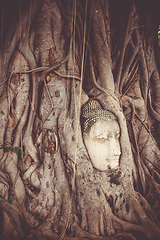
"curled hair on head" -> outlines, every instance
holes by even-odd
[[[117,117],[110,111],[109,110],[105,110],[102,106],[98,100],[94,99],[89,99],[86,103],[82,105],[81,112],[81,121],[82,135],[89,132],[93,124],[100,120],[107,121],[114,121],[112,120],[118,121]]]

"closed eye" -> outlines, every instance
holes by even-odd
[[[97,138],[97,140],[103,141],[107,141],[109,139],[107,138]]]

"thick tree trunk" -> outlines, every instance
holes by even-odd
[[[25,2],[19,2],[20,6],[11,13],[4,4],[1,11],[2,26],[0,97],[1,108],[0,115],[0,216],[2,236],[4,240],[11,239],[41,240],[58,239],[159,239],[160,233],[160,176],[159,123],[160,119],[159,80],[159,51],[157,33],[160,20],[157,16],[156,6],[152,7],[150,2],[143,8],[139,1],[81,0],[66,0],[34,0]],[[119,167],[115,170],[109,168],[105,171],[100,171],[94,168],[91,160],[82,138],[81,125],[81,107],[90,97],[99,101],[103,108],[112,112],[117,117],[120,129],[120,147],[121,151]]]

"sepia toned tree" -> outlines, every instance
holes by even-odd
[[[20,0],[12,1],[6,0],[1,6],[0,89],[0,230],[1,239],[7,240],[11,239],[15,240],[22,239],[30,240],[69,239],[77,240],[82,239],[138,239],[159,239],[160,233],[160,129],[159,125],[160,117],[160,50],[158,42],[158,33],[160,18],[156,1],[118,0]],[[120,136],[119,140],[121,152],[118,168],[112,169],[109,165],[107,170],[101,171],[95,169],[84,145],[81,128],[81,106],[91,98],[98,100],[102,108],[111,111],[117,117],[120,129]]]

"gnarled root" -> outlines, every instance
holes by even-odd
[[[128,206],[129,208],[127,213],[132,212],[133,214],[132,218],[138,220],[134,224],[129,222],[126,222],[120,219],[115,216],[112,216],[112,219],[115,230],[117,228],[122,231],[133,232],[133,234],[138,232],[142,234],[145,238],[150,239],[157,238],[157,240],[160,233],[160,228],[156,225],[155,221],[156,219],[155,215],[153,211],[150,207],[148,203],[146,201],[140,194],[135,192],[130,195],[130,202]],[[144,207],[144,208],[142,207],[143,205]]]
[[[54,164],[52,156],[48,153],[45,152],[44,156],[44,160],[43,165],[44,170],[41,182],[40,191],[36,198],[33,199],[28,205],[28,210],[30,210],[33,214],[39,216],[37,217],[44,220],[48,215],[51,209],[54,204],[54,188],[53,183],[54,173],[53,164]]]
[[[5,91],[4,90],[3,94],[0,99],[0,104],[1,108],[0,115],[0,133],[1,131],[0,138],[0,145],[4,144],[3,143],[5,131],[7,124],[8,107],[7,96],[7,95]],[[1,148],[0,151],[0,160],[3,156],[3,148]]]
[[[18,202],[20,205],[21,207],[24,203],[25,199],[25,190],[24,185],[20,176],[17,166],[18,158],[17,154],[13,152],[9,152],[8,155],[6,162],[6,171],[9,175],[12,183],[13,185],[14,197]]]
[[[0,196],[5,199],[8,200],[8,194],[9,186],[8,182],[9,178],[8,180],[8,175],[4,173],[1,171],[0,172]]]
[[[20,209],[15,205],[10,203],[6,200],[1,197],[0,198],[0,205],[2,208],[5,214],[4,215],[4,229],[3,234],[5,238],[4,238],[5,240],[7,236],[11,236],[13,231],[17,232],[15,234],[21,237],[25,236],[24,235],[22,229],[22,220],[23,220]]]
[[[32,173],[34,172],[37,167],[39,163],[38,157],[37,155],[37,151],[32,138],[32,133],[33,125],[37,108],[38,100],[38,80],[35,72],[31,72],[33,88],[32,96],[31,109],[27,126],[24,137],[23,142],[25,148],[28,152],[32,158],[34,162],[31,166],[25,173],[23,177],[25,179],[29,178]],[[35,58],[30,48],[29,46],[28,48],[27,42],[24,42],[24,44],[20,45],[19,48],[21,52],[27,61],[31,69],[37,68],[36,67],[36,63]]]
[[[30,130],[29,132],[27,131],[26,131],[23,141],[24,146],[34,161],[34,162],[26,172],[24,173],[23,178],[24,180],[29,178],[34,171],[35,171],[38,166],[39,162],[37,154],[37,151],[34,145],[34,143],[31,135],[28,134],[30,134]]]
[[[96,235],[107,235],[112,236],[115,232],[112,221],[111,220],[113,215],[110,207],[106,200],[106,199],[103,192],[97,182],[92,182],[92,183],[89,187],[89,189],[87,186],[91,180],[90,181],[89,177],[83,180],[83,174],[82,177],[79,176],[76,181],[78,192],[78,199],[79,211],[81,214],[81,225],[82,229],[86,230]],[[98,203],[101,202],[101,204]],[[88,184],[87,182],[88,179]]]
[[[24,185],[20,176],[18,168],[18,155],[14,152],[10,151],[8,154],[4,154],[7,156],[4,156],[5,158],[2,163],[4,169],[8,174],[10,178],[13,185],[14,194],[14,198],[17,200],[21,207],[22,206],[24,205],[25,197],[25,192]],[[15,133],[15,137],[13,146],[13,150],[15,147],[19,147],[20,143],[21,134],[21,130],[25,124],[28,112],[28,104],[26,104],[26,107],[20,121],[18,125]],[[12,137],[8,135],[9,139],[10,138]],[[12,131],[9,132],[12,134]]]

